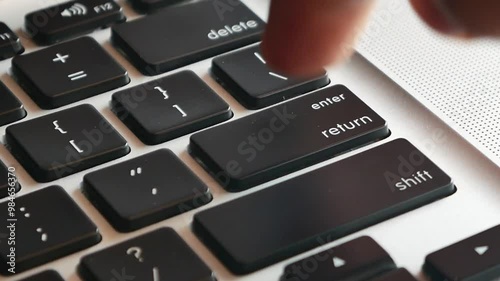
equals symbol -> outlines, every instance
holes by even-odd
[[[68,75],[68,78],[72,79],[70,80],[73,81],[77,80],[87,77],[87,75],[84,71],[81,71]]]
[[[137,175],[143,174],[142,173],[142,169],[143,168],[139,167],[138,168],[130,170],[130,175],[133,177]]]

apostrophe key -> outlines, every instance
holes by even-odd
[[[240,191],[328,159],[336,155],[387,137],[389,133],[386,121],[382,118],[345,87],[341,85],[327,88],[228,123],[194,134],[191,138],[189,149],[191,155],[201,163],[224,188],[230,191]]]
[[[212,64],[212,72],[218,82],[222,84],[236,99],[246,107],[250,109],[256,109],[271,105],[298,96],[325,86],[329,83],[329,79],[325,71],[318,75],[307,78],[296,78],[290,77],[280,74],[269,68],[260,51],[259,45],[241,50],[215,58]]]
[[[4,84],[0,81],[0,126],[19,120],[25,117],[27,114],[22,104]]]
[[[113,0],[77,0],[67,2],[30,13],[25,18],[25,28],[27,33],[39,44],[45,45],[52,44],[65,39],[88,33],[96,29],[107,27],[115,23],[122,22],[126,20],[121,7]]]
[[[195,215],[193,225],[194,232],[231,271],[238,274],[244,274],[255,271],[310,249],[318,247],[354,232],[441,199],[454,193],[456,189],[453,184],[451,178],[406,140],[398,139],[268,188],[201,212]]]
[[[283,278],[279,281],[295,281],[299,280],[316,281],[342,281],[346,280],[353,281],[364,281],[386,272],[396,269],[396,265],[388,253],[377,243],[370,237],[364,236],[304,259],[289,265],[285,268]]]
[[[14,56],[23,52],[24,50],[20,40],[16,34],[4,23],[0,21],[0,61]]]
[[[91,37],[83,37],[78,39],[57,45],[24,55],[15,57],[12,61],[12,70],[19,83],[41,108],[50,109],[62,106],[126,85],[130,80],[126,70],[122,67]]]
[[[7,144],[12,153],[31,175],[36,180],[40,182],[48,182],[89,168],[123,156],[129,153],[130,149],[127,143],[123,138],[97,111],[93,106],[85,104],[24,122],[9,126],[6,130],[6,138]]]
[[[450,280],[457,281],[487,281],[499,280],[500,276],[500,225],[499,225],[438,251],[428,255],[424,266],[424,270],[429,277],[434,281]]]
[[[151,13],[156,11],[161,8],[168,6],[177,4],[188,1],[189,0],[129,0],[134,8],[136,10],[141,13]]]
[[[115,46],[123,52],[144,75],[156,75],[253,43],[259,41],[266,24],[239,0],[219,0],[219,5],[214,5],[214,1],[197,1],[183,5],[168,7],[156,13],[137,20],[114,26],[112,30],[112,40]],[[220,9],[220,3],[232,9],[229,10]]]
[[[50,271],[45,271],[40,273],[21,280],[18,281],[64,281],[64,280],[57,272],[53,270],[48,270]]]
[[[78,269],[79,274],[84,281],[136,280],[141,281],[167,281],[217,281],[212,271],[182,239],[172,228],[161,228],[156,230],[84,257],[82,259]]]
[[[113,95],[113,111],[144,143],[152,145],[161,143],[175,138],[230,119],[233,114],[228,104],[222,99],[192,71],[184,71],[131,88],[124,90]]]
[[[169,150],[162,149],[116,165],[89,174],[84,177],[84,185],[83,190],[92,203],[96,206],[114,227],[121,232],[127,232],[132,231],[204,205],[211,201],[212,197],[207,186],[202,182]],[[133,200],[134,204],[130,204]]]
[[[101,242],[101,236],[96,226],[60,186],[51,186],[17,198],[15,202],[15,207],[9,207],[9,202],[0,203],[0,219],[9,226],[5,230],[15,232],[15,246],[7,243],[0,243],[0,273],[7,275],[21,272],[68,255]],[[13,253],[15,257],[14,262],[10,263]]]

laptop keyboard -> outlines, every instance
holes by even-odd
[[[91,0],[69,2],[47,7],[26,15],[25,31],[36,44],[49,46],[20,55],[24,50],[17,35],[0,22],[0,60],[12,57],[12,77],[42,110],[32,118],[13,92],[0,82],[0,125],[6,125],[5,146],[26,172],[18,181],[15,169],[0,162],[0,219],[16,237],[0,236],[0,273],[6,277],[30,270],[34,271],[23,275],[25,281],[63,281],[57,270],[39,270],[42,266],[71,255],[81,259],[71,280],[96,281],[196,281],[235,280],[210,268],[199,249],[209,253],[234,275],[243,276],[325,245],[350,234],[453,195],[456,189],[450,176],[408,140],[399,138],[389,141],[391,127],[384,118],[385,112],[376,112],[345,85],[331,85],[327,71],[314,77],[297,79],[276,72],[268,66],[257,45],[266,23],[240,1],[131,0],[127,2]],[[283,269],[282,281],[308,280],[313,281],[338,280],[415,281],[407,269],[397,267],[398,257],[393,257],[372,238],[364,236],[311,256],[290,262]],[[485,233],[432,254],[427,258],[424,272],[434,281],[451,280],[493,280],[500,277],[498,247],[492,237],[497,237],[498,227]],[[16,196],[28,175],[41,184],[69,177],[80,177],[81,188],[71,193],[57,182]],[[148,153],[135,153],[136,147],[168,144],[192,133],[189,142],[184,143],[185,152],[180,155],[162,146]],[[212,59],[211,77],[203,77],[183,67],[207,59]],[[110,27],[110,46],[99,43],[90,35],[95,29]],[[102,111],[86,100],[110,91],[107,109]],[[154,225],[167,220],[177,220],[186,212],[189,218],[180,229]],[[138,76],[155,76],[179,68],[184,69],[126,88]],[[129,5],[145,15],[126,23],[124,5]],[[350,152],[351,156],[319,168],[312,166]],[[193,234],[200,245],[194,248],[184,240],[186,232]],[[197,176],[192,165],[203,167],[211,180]],[[138,139],[125,138],[119,133],[128,128]],[[302,175],[278,182],[281,177],[304,170]],[[236,199],[219,205],[219,196],[232,197]],[[112,228],[95,222],[101,215]],[[215,192],[209,187],[215,184],[223,188]],[[91,203],[83,208],[80,204],[83,198]],[[220,86],[205,83],[208,79],[218,82]],[[132,64],[116,59],[120,54]],[[104,243],[107,247],[97,250],[95,246]],[[220,95],[223,88],[231,95]],[[116,231],[115,237],[106,234]]]

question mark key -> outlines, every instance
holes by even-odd
[[[217,281],[213,272],[172,228],[161,228],[154,231],[121,243],[111,247],[89,255],[82,258],[78,271],[83,281],[137,280],[146,281],[162,281],[166,280],[173,281]]]

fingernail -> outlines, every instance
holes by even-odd
[[[452,11],[450,8],[450,0],[430,0],[430,1],[436,10],[441,16],[441,23],[438,29],[443,32],[450,35],[466,38],[470,37],[465,27],[458,18]]]

